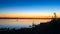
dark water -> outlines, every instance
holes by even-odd
[[[16,28],[16,29],[20,28],[29,27],[31,24],[32,26],[33,21],[35,23],[33,24],[38,24],[52,20],[50,19],[0,19],[0,28]]]

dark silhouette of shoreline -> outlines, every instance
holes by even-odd
[[[0,34],[60,34],[60,18],[57,18],[56,12],[55,14],[54,12],[54,18],[51,18],[52,20],[48,22],[40,23],[42,24],[35,25],[33,21],[32,26],[29,26],[32,28],[25,28],[17,29],[17,30],[14,28],[10,30],[9,28],[0,28]],[[38,19],[36,18],[26,18],[29,19]],[[14,17],[14,19],[15,19],[15,18]],[[17,17],[17,19],[18,19],[18,18]],[[25,18],[24,17],[24,19],[25,19]]]
[[[5,34],[60,34],[60,18],[58,19],[59,18],[54,18],[49,22],[38,24],[39,25],[32,24],[31,28],[25,28],[17,29],[17,30],[14,28],[10,30],[8,29],[10,28],[2,28],[4,29],[1,28],[0,30],[4,30],[2,31],[0,31],[0,33]]]

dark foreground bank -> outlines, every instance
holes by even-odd
[[[2,31],[0,31],[0,34],[60,34],[60,19],[53,19],[49,22],[43,23],[37,25],[33,24],[32,28],[24,28],[16,30],[15,29],[14,27],[12,30],[9,30],[9,28],[5,29],[7,28],[2,28],[4,29],[1,28],[0,30],[4,30]]]

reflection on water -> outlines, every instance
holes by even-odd
[[[31,26],[34,20],[34,24],[40,24],[42,22],[46,22],[52,20],[50,19],[0,19],[0,28],[3,27],[4,28],[5,27],[9,28],[7,27],[12,28],[18,28],[25,27],[29,27],[30,24]]]

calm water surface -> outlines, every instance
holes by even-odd
[[[33,21],[35,25],[36,24],[39,24],[43,22],[47,22],[51,20],[52,19],[0,19],[0,28],[6,28],[4,27],[9,28],[17,28],[15,29],[26,27],[30,27],[28,26],[32,25]]]

